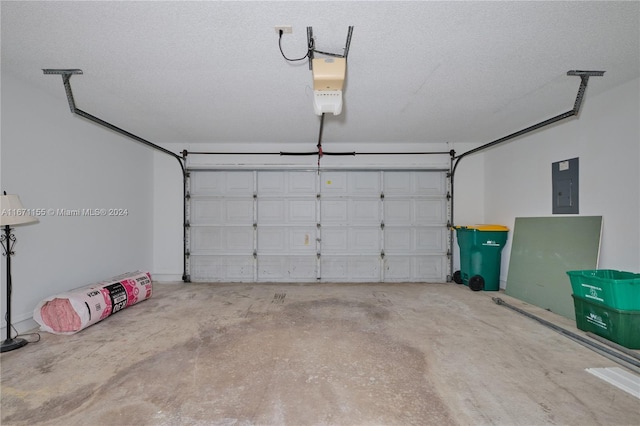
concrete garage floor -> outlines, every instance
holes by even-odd
[[[637,425],[640,421],[640,400],[584,371],[588,367],[611,367],[617,364],[528,318],[496,304],[491,299],[496,293],[473,292],[457,284],[155,284],[153,297],[70,337],[42,333],[42,341],[2,355],[1,425],[329,425],[458,425],[561,425]],[[502,299],[580,334],[573,322],[500,294]]]

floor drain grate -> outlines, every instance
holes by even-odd
[[[280,304],[284,303],[284,300],[286,296],[286,293],[278,293],[274,294],[274,299],[273,297],[272,303]]]

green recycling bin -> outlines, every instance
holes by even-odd
[[[498,291],[501,265],[501,252],[507,240],[508,228],[501,225],[477,225],[473,226],[456,226],[457,240],[460,251],[460,271],[455,272],[453,278],[455,282],[467,285],[472,290]]]

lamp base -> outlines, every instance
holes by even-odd
[[[28,341],[24,339],[20,338],[11,338],[5,340],[1,342],[1,347],[0,352],[4,353],[5,352],[11,351],[22,347],[28,344]]]

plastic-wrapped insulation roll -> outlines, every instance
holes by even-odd
[[[35,308],[33,318],[40,325],[40,329],[54,334],[73,334],[98,322],[119,311],[149,298],[152,294],[152,282],[150,273],[137,271],[116,276],[111,279],[63,293],[44,299]]]

